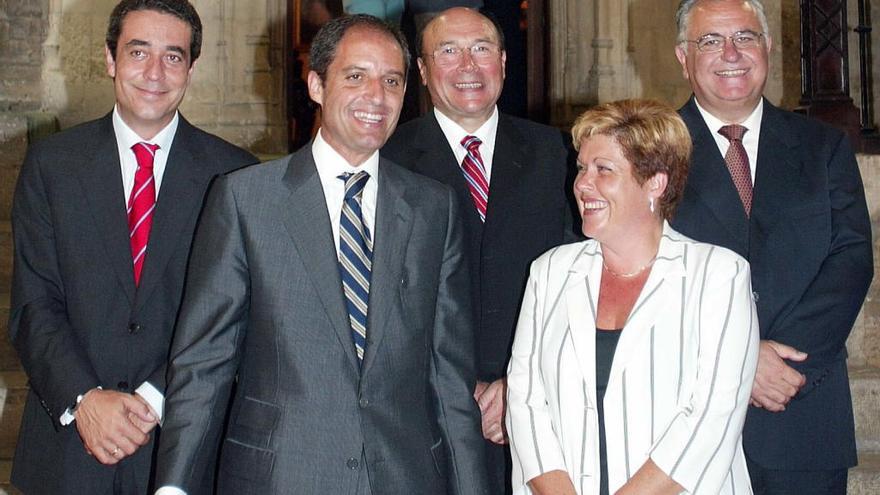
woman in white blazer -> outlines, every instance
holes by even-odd
[[[603,104],[582,114],[571,131],[579,154],[575,193],[587,241],[554,248],[533,262],[516,332],[508,374],[507,426],[513,460],[513,485],[516,493],[582,494],[750,494],[751,489],[741,444],[741,433],[756,365],[758,330],[748,262],[729,250],[691,240],[670,228],[667,222],[683,191],[692,146],[685,125],[674,111],[658,102],[631,100]]]

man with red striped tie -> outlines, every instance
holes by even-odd
[[[427,86],[434,108],[426,115],[400,126],[382,151],[383,155],[414,171],[446,183],[456,191],[465,230],[465,244],[469,256],[477,347],[478,381],[474,396],[481,408],[483,434],[487,441],[488,465],[492,495],[510,493],[510,459],[503,424],[506,364],[530,262],[551,247],[575,239],[568,181],[573,168],[568,166],[566,148],[559,130],[498,112],[497,104],[503,88],[506,59],[503,35],[495,22],[474,9],[459,7],[442,12],[428,23],[420,35],[418,65],[423,85]]]
[[[147,494],[153,454],[153,430],[161,419],[167,354],[182,291],[191,240],[207,186],[214,176],[256,161],[251,154],[192,126],[177,112],[200,52],[202,29],[197,12],[186,0],[122,0],[110,16],[105,52],[108,75],[113,79],[116,105],[105,117],[68,129],[30,147],[14,195],[12,219],[15,250],[9,334],[30,380],[30,386],[12,471],[12,483],[25,493],[56,494]]]

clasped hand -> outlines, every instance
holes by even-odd
[[[131,455],[140,447],[148,443],[150,431],[156,426],[158,420],[156,415],[144,399],[137,395],[97,389],[93,389],[84,396],[76,410],[74,423],[88,453],[104,465],[112,465]]]

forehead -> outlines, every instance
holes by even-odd
[[[757,14],[750,4],[742,1],[714,0],[708,0],[697,4],[691,12],[688,25],[689,34],[704,34],[712,32],[719,33],[731,33],[745,30],[762,31]]]
[[[344,67],[352,65],[377,64],[390,71],[404,72],[404,57],[402,49],[397,41],[389,34],[375,29],[360,27],[351,27],[340,40],[331,66]]]
[[[133,39],[149,42],[162,42],[162,44],[178,44],[188,51],[191,35],[191,28],[189,24],[181,19],[170,14],[153,10],[140,10],[130,12],[122,19],[119,44],[122,45]]]
[[[494,26],[488,19],[474,12],[466,11],[459,11],[441,16],[431,23],[424,37],[424,44],[429,47],[447,43],[468,43],[480,40],[487,40],[498,43],[499,39]]]

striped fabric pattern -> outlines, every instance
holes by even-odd
[[[462,172],[468,184],[472,199],[480,217],[481,221],[485,222],[488,200],[489,185],[483,160],[479,151],[479,147],[483,142],[475,136],[467,135],[461,142],[462,146],[467,150],[467,154],[463,160],[461,166]]]
[[[152,223],[152,217],[156,202],[156,192],[153,171],[154,158],[158,145],[141,142],[132,146],[138,165],[135,175],[134,183],[127,208],[127,212],[135,283],[138,286],[146,254],[147,245]]]
[[[366,347],[367,321],[373,245],[370,234],[363,221],[362,206],[363,190],[370,177],[365,171],[356,174],[346,173],[337,177],[345,182],[345,192],[340,222],[339,265],[346,305],[351,326],[351,333],[359,363],[362,363]]]

